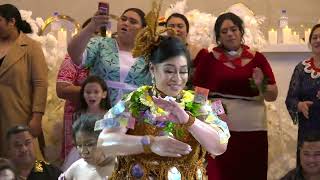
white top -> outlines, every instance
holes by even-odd
[[[114,169],[115,163],[115,161],[113,161],[109,164],[103,167],[97,167],[87,163],[83,158],[81,158],[75,162],[62,174],[60,176],[58,180],[107,180],[109,176],[111,176]]]
[[[120,82],[124,82],[125,79],[129,72],[129,71],[134,64],[136,60],[137,59],[132,57],[132,53],[128,51],[124,51],[120,50],[119,53],[120,76]]]

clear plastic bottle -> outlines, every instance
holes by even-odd
[[[288,27],[288,19],[287,12],[284,8],[281,12],[281,15],[279,19],[278,37],[278,44],[282,44],[283,42],[283,27],[284,29],[287,25]]]
[[[286,10],[282,10],[281,13],[281,15],[279,19],[279,26],[280,28],[284,28],[284,27],[288,26],[288,20],[287,11]]]

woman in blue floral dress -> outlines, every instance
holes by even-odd
[[[126,9],[119,19],[117,25],[117,38],[101,37],[97,37],[91,38],[91,34],[101,26],[108,24],[108,16],[102,14],[98,11],[87,27],[71,40],[68,47],[68,52],[72,59],[77,64],[83,64],[90,69],[91,74],[99,76],[105,80],[109,88],[109,92],[112,106],[123,97],[122,96],[134,90],[141,85],[147,85],[151,83],[151,79],[147,70],[145,69],[146,65],[143,58],[133,58],[131,52],[134,45],[135,37],[139,30],[141,30],[146,24],[144,17],[145,13],[141,10],[136,8]]]

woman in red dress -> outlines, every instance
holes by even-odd
[[[220,180],[250,179],[257,180],[267,180],[268,151],[267,128],[265,113],[265,107],[264,100],[269,101],[275,101],[278,93],[274,76],[271,68],[267,60],[263,54],[252,50],[243,43],[244,28],[242,19],[232,13],[226,13],[219,16],[216,21],[214,29],[218,46],[209,51],[204,49],[199,52],[194,62],[196,68],[193,82],[195,86],[203,87],[210,90],[209,97],[216,99],[221,99],[226,106],[228,115],[227,123],[230,129],[231,135],[228,145],[227,151],[222,155],[215,158],[208,157],[208,164],[207,171],[209,179]]]

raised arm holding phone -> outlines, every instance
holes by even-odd
[[[72,39],[68,46],[68,52],[74,63],[83,65],[89,68],[91,74],[98,75],[106,81],[109,87],[109,90],[112,106],[124,95],[134,90],[141,85],[147,85],[151,83],[151,79],[149,73],[145,69],[145,61],[141,58],[133,58],[131,53],[137,33],[146,25],[144,17],[145,15],[143,11],[137,8],[130,8],[124,11],[118,20],[117,25],[117,38],[101,37],[92,37],[91,35],[95,30],[100,28],[103,31],[109,23],[109,3],[99,3],[98,6],[99,7],[88,26]]]

